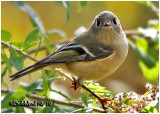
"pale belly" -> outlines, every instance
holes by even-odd
[[[66,64],[67,69],[66,70],[79,77],[85,80],[99,80],[110,75],[111,74],[116,70],[117,70],[120,65],[121,65],[123,61],[119,61],[119,59],[115,59],[114,54],[112,55],[111,56],[104,59],[100,59],[93,62],[94,61],[81,62],[73,63],[75,62]]]
[[[65,71],[66,72],[70,73],[73,76],[77,76],[77,77],[82,79],[85,80],[92,80],[97,81],[102,79],[110,75],[118,69],[123,62],[125,58],[126,57],[122,57],[122,59],[121,60],[119,56],[118,56],[114,54],[106,58],[97,60],[93,62],[94,61],[77,62],[67,63],[63,64],[65,63],[59,63],[48,66],[47,69],[63,68]]]

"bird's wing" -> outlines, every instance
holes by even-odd
[[[84,45],[76,43],[75,41],[72,41],[68,43],[67,44],[56,51],[53,56],[49,56],[51,57],[49,58],[42,63],[40,64],[44,64],[61,63],[66,63],[78,61],[91,61],[97,59],[102,59],[107,57],[113,54],[114,52],[114,50],[112,48],[101,43],[97,44],[97,41],[95,45],[94,42],[90,42],[88,46],[88,43],[86,47],[85,43]]]
[[[82,44],[79,44],[74,40],[67,43],[61,47],[56,51],[51,54],[45,58],[30,66],[10,76],[12,79],[10,80],[14,80],[31,73],[44,67],[51,64],[58,63],[67,63],[79,61],[90,61],[98,59],[102,59],[108,57],[114,53],[114,51],[111,47],[103,45],[104,44],[97,44],[97,41],[94,45],[94,41],[88,40],[91,42],[86,43],[88,45],[84,45],[86,44],[84,42],[82,46]]]

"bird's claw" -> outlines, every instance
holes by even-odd
[[[73,80],[72,85],[69,86],[72,88],[74,88],[75,91],[78,87],[77,82],[78,81],[74,78],[73,77],[74,82]]]

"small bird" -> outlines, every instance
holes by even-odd
[[[72,40],[65,44],[54,52],[45,58],[30,66],[10,76],[12,81],[26,75],[43,68],[47,68],[51,69],[60,68],[64,69],[64,71],[68,72],[73,75],[77,77],[77,83],[82,87],[93,94],[102,104],[103,108],[105,108],[104,105],[104,99],[101,98],[86,87],[83,84],[83,80],[92,80],[97,81],[102,79],[110,75],[118,69],[125,59],[128,53],[128,44],[125,33],[123,31],[119,20],[116,15],[109,11],[103,11],[96,16],[89,29]]]

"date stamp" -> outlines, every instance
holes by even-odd
[[[41,102],[43,101],[19,101],[19,102],[16,100],[12,100],[14,101],[9,102],[9,105],[14,107],[21,106],[29,107],[32,106],[39,106],[43,107],[44,105],[47,106],[51,106],[52,104],[52,102],[46,101]]]

